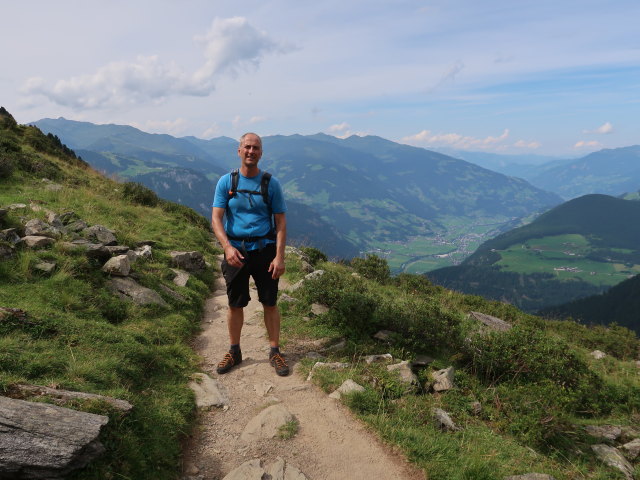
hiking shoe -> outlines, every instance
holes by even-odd
[[[218,374],[223,374],[228,372],[233,367],[241,363],[242,361],[242,356],[241,352],[235,353],[227,352],[220,363],[218,365],[216,370]]]
[[[282,376],[287,376],[289,373],[289,367],[286,363],[283,356],[279,353],[270,356],[270,363],[275,369],[277,375]]]

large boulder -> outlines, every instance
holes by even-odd
[[[206,263],[202,254],[196,251],[187,252],[173,251],[170,254],[173,266],[174,266],[192,273],[206,270]]]
[[[108,423],[108,417],[73,410],[43,403],[29,402],[0,396],[0,478],[44,479],[49,480],[62,479],[75,470],[83,467],[106,451],[98,439],[101,428]]]

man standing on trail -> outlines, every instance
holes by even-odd
[[[214,233],[224,249],[224,258],[220,266],[226,283],[229,308],[227,314],[227,321],[231,347],[217,367],[217,372],[222,375],[243,361],[240,346],[241,332],[244,320],[244,308],[249,302],[249,277],[253,276],[264,311],[264,320],[271,346],[269,360],[278,375],[285,376],[289,374],[289,368],[279,350],[280,314],[276,304],[279,278],[285,272],[286,218],[286,206],[281,187],[276,178],[258,168],[258,163],[262,155],[262,142],[260,137],[253,133],[246,133],[241,137],[238,152],[241,162],[240,168],[221,177],[216,186],[212,212],[212,225]]]

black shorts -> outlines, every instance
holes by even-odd
[[[252,276],[255,282],[258,293],[259,302],[267,306],[275,306],[277,301],[278,287],[279,279],[273,279],[271,272],[268,271],[270,265],[276,254],[276,247],[274,243],[266,245],[263,249],[249,251],[243,254],[245,265],[241,268],[233,267],[226,263],[226,258],[221,261],[221,268],[226,284],[229,306],[239,308],[245,307],[251,299],[249,293],[249,277]]]

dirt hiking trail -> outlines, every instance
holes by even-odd
[[[424,480],[424,474],[408,463],[404,457],[383,444],[338,401],[332,399],[300,374],[297,363],[305,353],[303,347],[289,344],[283,352],[292,371],[288,377],[278,377],[268,360],[269,348],[262,316],[262,309],[252,282],[251,301],[246,309],[241,343],[243,362],[224,375],[217,375],[215,367],[229,347],[226,320],[227,302],[224,280],[219,276],[213,295],[207,301],[203,318],[202,330],[194,342],[194,348],[203,359],[202,370],[217,382],[227,394],[229,400],[228,407],[200,410],[197,426],[184,448],[183,465],[183,478],[191,480],[221,480],[245,462],[257,459],[268,465],[280,457],[289,465],[295,466],[308,480]],[[290,439],[273,438],[247,442],[240,438],[248,422],[267,407],[277,403],[282,404],[298,421],[298,433]],[[283,478],[304,478],[290,476],[288,472]],[[281,279],[281,289],[286,286]]]

